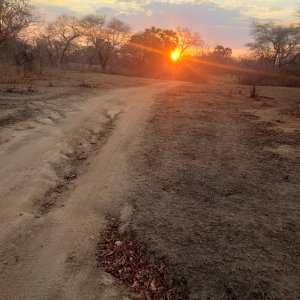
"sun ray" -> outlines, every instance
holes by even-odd
[[[184,58],[184,60],[188,61],[202,65],[206,65],[216,67],[216,68],[231,71],[236,71],[238,72],[252,74],[261,75],[278,78],[284,78],[297,79],[300,77],[293,75],[283,74],[279,74],[275,72],[270,72],[259,70],[249,67],[241,67],[235,66],[219,63],[208,61],[204,59],[189,56]],[[140,43],[129,42],[129,45],[140,49],[155,53],[165,56],[166,54],[165,52],[157,49],[139,44]],[[180,50],[177,49],[172,52],[171,52],[170,56],[171,60],[176,61],[182,60],[181,59],[180,54]],[[178,54],[174,54],[174,51],[179,52],[179,56],[177,60],[173,60],[173,54],[176,59],[177,55]]]

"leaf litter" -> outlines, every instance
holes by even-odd
[[[166,267],[162,261],[158,262],[152,257],[147,252],[144,248],[134,243],[132,239],[127,236],[120,234],[118,229],[119,225],[115,222],[108,226],[105,232],[101,235],[101,239],[97,245],[96,257],[99,263],[99,266],[105,269],[110,274],[120,280],[129,290],[132,294],[131,299],[135,300],[162,299],[168,300],[179,299],[184,299],[182,295],[172,283],[168,277]]]

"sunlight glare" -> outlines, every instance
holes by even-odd
[[[176,50],[172,51],[170,56],[173,61],[176,62],[180,59],[180,51],[179,50]]]

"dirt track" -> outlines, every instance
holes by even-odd
[[[112,277],[97,267],[94,254],[99,235],[105,228],[107,215],[121,220],[122,230],[128,231],[158,257],[166,261],[175,280],[184,285],[186,296],[193,299],[297,299],[299,292],[297,285],[299,246],[296,235],[299,224],[299,206],[296,200],[299,193],[299,119],[285,113],[298,98],[299,90],[266,88],[260,91],[264,98],[249,101],[249,87],[195,85],[172,82],[153,82],[147,86],[108,90],[104,92],[94,91],[77,92],[75,99],[55,105],[46,101],[51,110],[58,108],[56,117],[40,107],[37,119],[32,114],[2,125],[0,144],[0,299],[128,299],[128,291]]]
[[[115,285],[112,278],[97,268],[94,256],[98,235],[105,224],[105,215],[119,211],[123,207],[123,203],[119,203],[123,190],[127,187],[126,168],[126,159],[140,127],[147,115],[148,108],[156,94],[170,87],[170,84],[161,83],[152,86],[111,91],[100,97],[93,96],[78,104],[77,109],[70,112],[57,124],[38,126],[17,136],[3,145],[0,158],[1,198],[1,237],[0,255],[1,262],[0,295],[6,299],[120,299],[124,296],[124,292]],[[86,152],[91,151],[89,144],[96,145],[90,158],[81,164],[80,176],[75,173],[76,181],[67,189],[59,189],[60,185],[66,183],[60,172],[68,173],[65,168],[70,168],[70,158],[76,154],[76,145]],[[57,190],[63,194],[57,196],[56,202],[51,204],[46,211],[42,209],[45,205],[44,194],[50,189],[54,194]]]

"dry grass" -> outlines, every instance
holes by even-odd
[[[14,66],[6,64],[2,64],[0,67],[1,71],[0,76],[0,83],[11,84],[19,82],[23,80],[24,78],[24,73],[21,69],[16,66]]]
[[[222,299],[226,300],[239,299],[297,299],[299,291],[295,275],[298,271],[297,264],[299,244],[296,237],[298,200],[299,189],[297,183],[299,171],[299,121],[290,116],[278,114],[280,110],[286,108],[299,101],[299,90],[294,88],[270,87],[260,87],[256,89],[260,98],[255,101],[249,99],[251,86],[200,85],[189,88],[190,92],[181,94],[177,88],[162,95],[153,106],[144,134],[144,138],[132,159],[132,169],[133,186],[127,197],[132,200],[134,209],[131,226],[137,240],[148,247],[159,258],[163,258],[173,275],[172,279],[185,285],[190,299]],[[288,127],[289,131],[281,130]]]
[[[300,101],[297,102],[293,104],[287,109],[283,111],[286,114],[293,117],[300,118]]]

